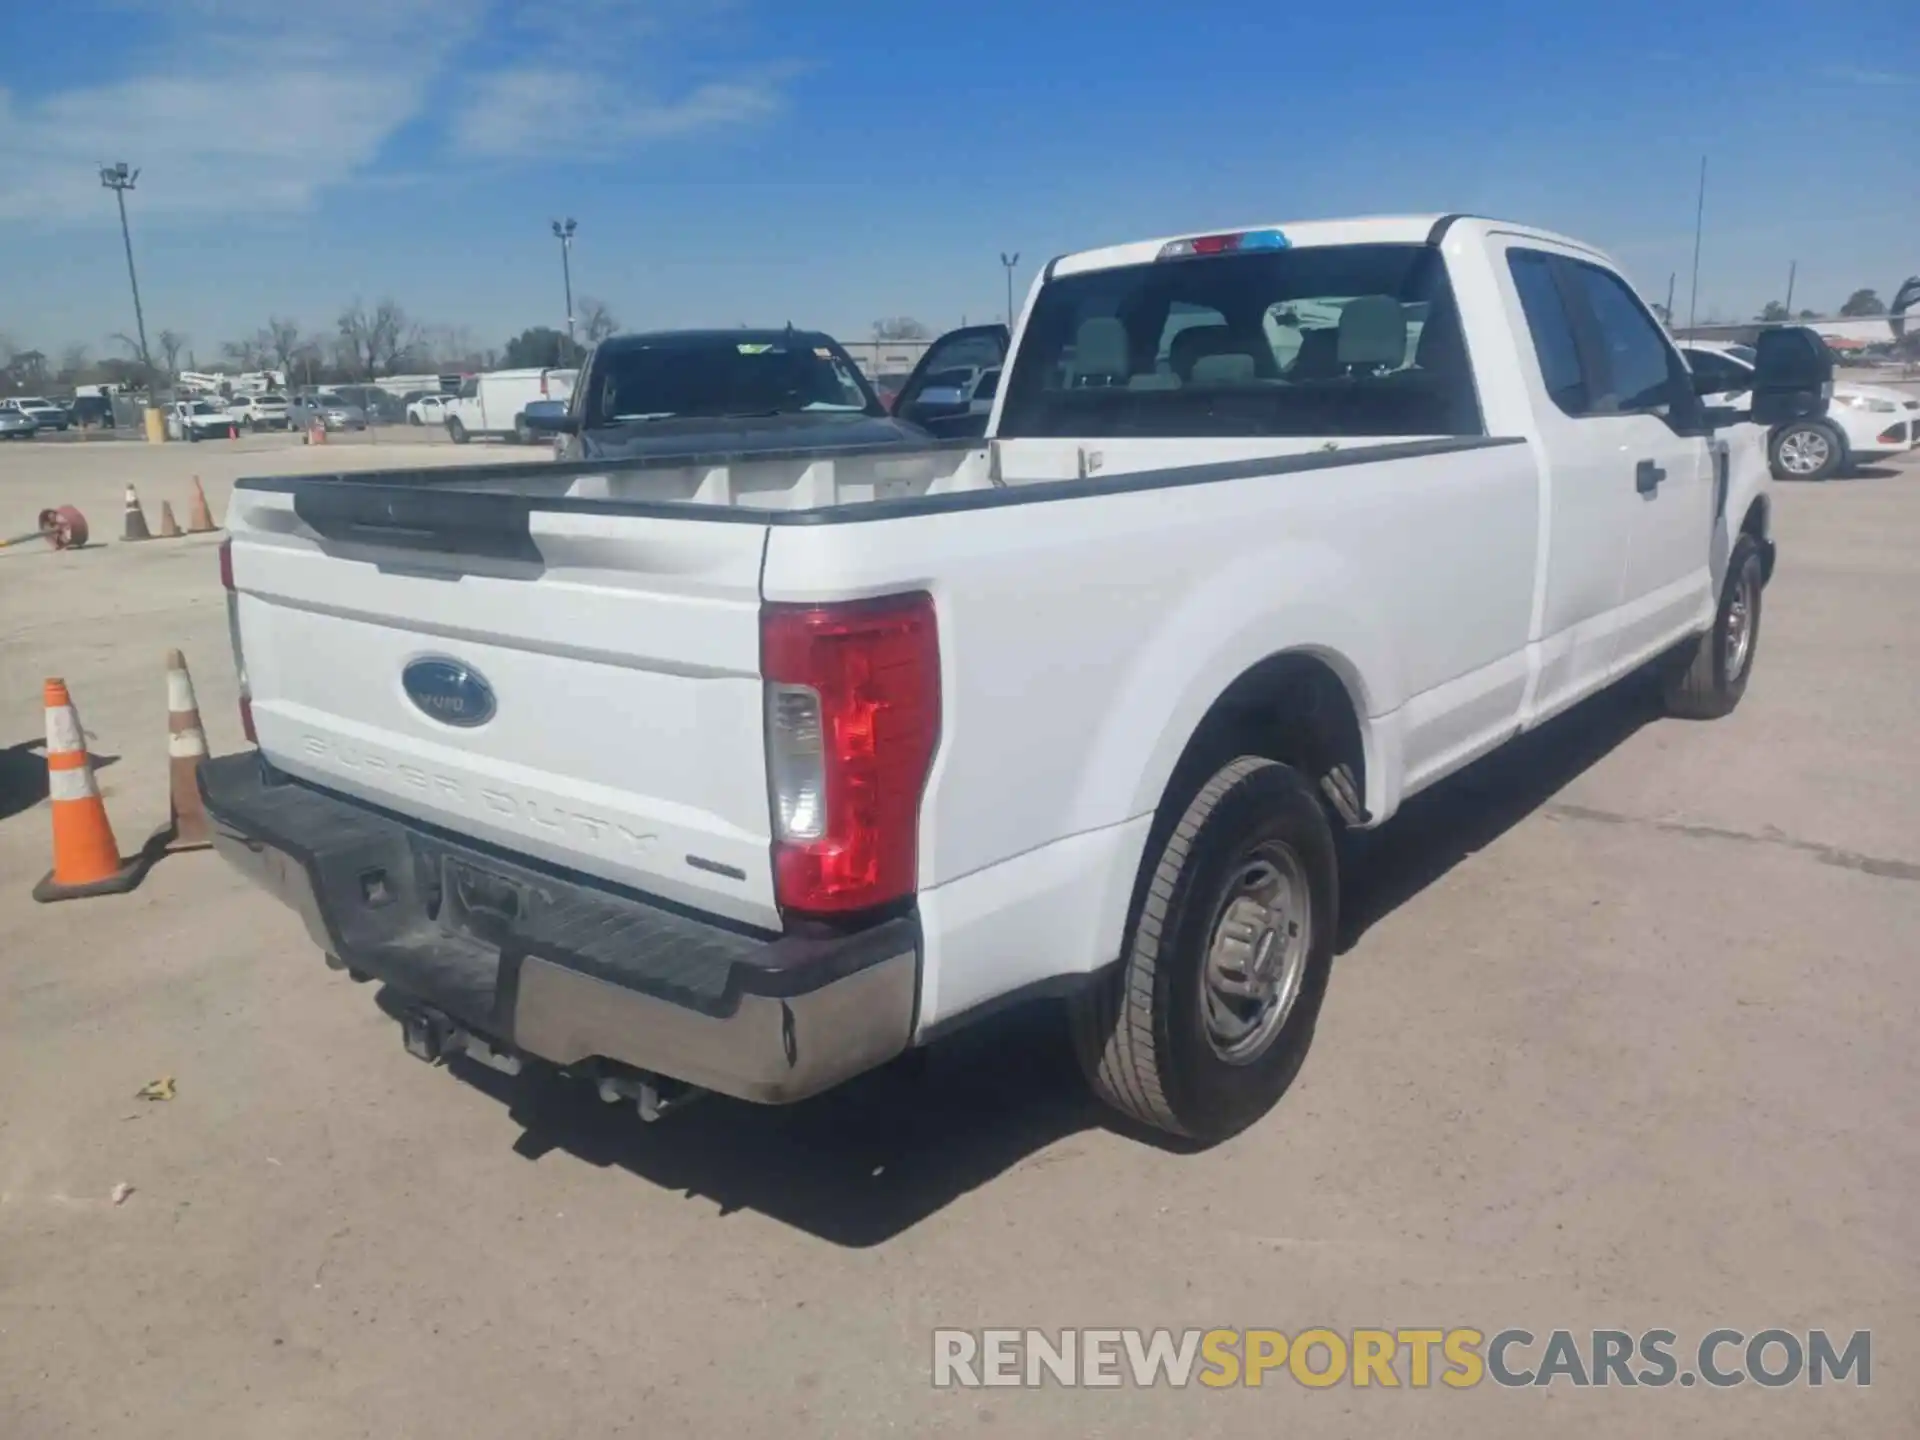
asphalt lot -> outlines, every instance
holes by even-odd
[[[240,745],[213,537],[0,556],[0,1433],[12,1440],[59,1436],[1066,1435],[1898,1436],[1920,1432],[1920,1128],[1920,980],[1920,460],[1825,485],[1775,487],[1780,554],[1751,691],[1735,717],[1709,725],[1653,720],[1632,697],[1604,697],[1419,800],[1354,859],[1345,949],[1304,1074],[1275,1116],[1218,1150],[1184,1155],[1115,1131],[1081,1091],[1049,1010],[1023,1012],[803,1108],[776,1112],[709,1100],[650,1128],[588,1100],[519,1091],[485,1071],[433,1072],[405,1055],[373,992],[325,969],[294,918],[205,853],[167,859],[132,896],[41,908],[26,893],[48,864],[40,680],[58,673],[73,687],[123,849],[166,818],[164,651],[187,651],[215,751]],[[1873,1387],[1502,1391],[1306,1389],[933,1392],[932,1328],[1002,1326],[1670,1328],[1689,1344],[1714,1327],[1873,1330]],[[41,505],[78,504],[100,538],[119,535],[122,485],[184,517],[189,475],[202,475],[217,515],[239,474],[525,457],[511,448],[345,444],[318,450],[263,436],[235,444],[0,448],[0,533],[26,529]],[[132,1098],[163,1074],[179,1086],[168,1104]]]

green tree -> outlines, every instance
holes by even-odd
[[[1840,309],[1840,315],[1848,317],[1863,317],[1880,316],[1886,314],[1886,307],[1872,288],[1861,288],[1852,293]]]
[[[581,353],[578,346],[571,344],[564,332],[548,326],[535,326],[527,329],[507,342],[502,359],[502,367],[507,369],[558,367],[578,363]]]
[[[1763,323],[1781,323],[1791,319],[1791,313],[1785,305],[1778,301],[1768,301],[1764,307],[1762,313],[1756,318]]]

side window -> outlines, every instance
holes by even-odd
[[[1677,386],[1671,350],[1659,328],[1621,278],[1607,271],[1574,261],[1568,266],[1592,313],[1609,372],[1606,397],[1596,408],[1611,411],[1641,411],[1675,400]]]
[[[1523,309],[1547,393],[1557,407],[1572,417],[1591,413],[1591,393],[1581,362],[1572,324],[1555,278],[1553,258],[1542,252],[1516,249],[1509,252],[1508,263]]]
[[[462,383],[459,393],[459,399],[472,399],[477,397],[479,386],[478,377],[469,375]]]
[[[1683,352],[1693,373],[1703,381],[1707,394],[1739,391],[1750,388],[1751,383],[1749,370],[1734,361],[1714,352],[1689,349]]]

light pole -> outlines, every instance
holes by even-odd
[[[131,288],[136,312],[136,324],[142,364],[151,379],[152,368],[144,325],[144,319],[131,245],[125,195],[134,188],[140,172],[122,161],[114,165],[102,167],[99,172],[102,185],[116,193]]]
[[[566,309],[566,325],[570,351],[574,348],[575,321],[571,293],[570,258],[571,243],[577,228],[577,221],[569,216],[565,221],[555,220],[551,223],[552,232],[560,243],[562,254]]]
[[[1699,267],[1703,229],[1704,206],[1707,166],[1707,157],[1703,155],[1701,162],[1696,216],[1689,309],[1689,330],[1694,326],[1696,317]]]
[[[1000,261],[1006,272],[1006,313],[1008,330],[1011,331],[1014,323],[1013,298],[1013,273],[1020,257],[1019,252],[1014,252],[1010,255],[1006,252],[1001,252]]]

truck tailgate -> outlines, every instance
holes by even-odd
[[[530,510],[507,497],[464,497],[458,517],[408,526],[409,516],[363,523],[365,489],[235,492],[230,518],[237,626],[261,751],[287,773],[469,837],[753,925],[779,927],[773,894],[759,645],[760,580],[766,528],[742,517],[725,521]],[[358,493],[353,515],[310,501]]]

